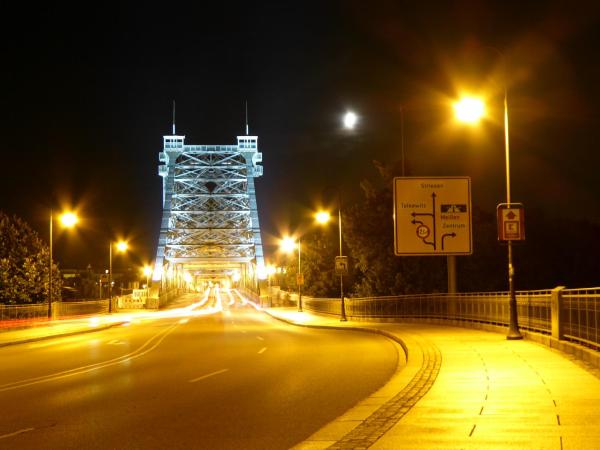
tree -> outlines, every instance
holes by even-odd
[[[388,167],[374,160],[375,165],[379,172],[379,188],[366,180],[361,183],[364,199],[349,209],[344,218],[344,239],[355,262],[354,265],[357,272],[354,293],[358,296],[371,296],[394,295],[422,292],[438,292],[446,290],[446,276],[445,259],[437,257],[398,257],[394,255],[392,178],[398,171],[396,167]]]
[[[9,304],[43,303],[48,297],[48,272],[49,248],[43,242],[35,231],[24,221],[16,216],[11,217],[0,210],[0,303]],[[55,265],[53,271],[53,299],[60,299],[62,283],[58,269]]]

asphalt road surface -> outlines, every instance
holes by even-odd
[[[233,290],[187,295],[176,306],[192,305],[152,319],[132,319],[132,323],[104,331],[0,348],[0,448],[21,449],[284,449],[293,446],[382,386],[394,372],[397,361],[397,350],[385,337],[365,333],[293,327],[273,319],[244,302]]]

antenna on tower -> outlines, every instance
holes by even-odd
[[[172,135],[175,135],[176,133],[175,120],[175,115],[176,109],[175,100],[173,100],[172,117]]]
[[[245,102],[245,106],[246,124],[246,135],[249,135],[248,115],[248,111],[247,100]]]

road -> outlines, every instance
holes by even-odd
[[[293,446],[382,386],[395,371],[397,360],[396,346],[381,336],[357,332],[299,328],[282,323],[253,308],[232,290],[200,294],[188,294],[177,304],[180,308],[155,318],[133,318],[129,325],[98,332],[13,346],[0,349],[0,404],[2,408],[0,423],[0,448],[27,449],[146,449],[150,448],[171,449],[284,449]]]

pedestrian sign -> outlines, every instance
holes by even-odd
[[[470,177],[396,177],[394,181],[394,202],[395,254],[399,256],[418,255],[467,255],[472,253],[471,198]]]
[[[497,205],[498,240],[502,241],[506,241],[525,240],[524,211],[524,206],[520,203],[505,203]]]

